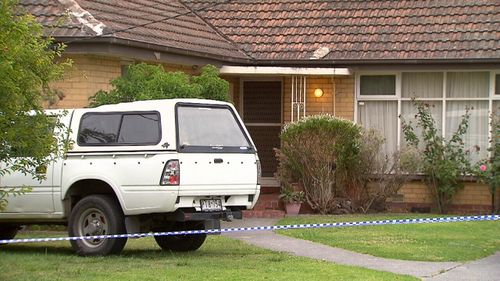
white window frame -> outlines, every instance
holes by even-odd
[[[496,75],[500,75],[500,70],[498,71],[492,71],[490,74],[490,82],[491,80],[490,87],[490,93],[493,97],[493,100],[500,100],[500,92],[499,90],[499,94],[495,94],[495,92],[496,88],[500,88],[500,85],[496,85]]]
[[[401,72],[364,72],[356,74],[356,95],[358,100],[398,100],[401,96]],[[360,84],[361,76],[387,76],[391,75],[395,76],[395,95],[361,95]]]
[[[410,69],[402,71],[360,71],[355,74],[355,89],[354,112],[354,121],[359,124],[358,111],[359,102],[368,101],[397,101],[398,110],[397,108],[398,116],[402,115],[402,101],[411,101],[412,98],[402,97],[402,77],[403,73],[415,73],[419,72],[428,73],[443,73],[443,84],[441,97],[437,98],[423,98],[420,100],[431,101],[438,101],[442,103],[442,125],[441,132],[444,137],[446,133],[446,104],[450,101],[488,101],[488,111],[492,114],[493,106],[493,101],[500,100],[500,95],[496,95],[495,92],[496,87],[500,87],[500,85],[495,85],[496,81],[496,75],[500,75],[500,70],[482,69],[476,69],[472,70],[468,69],[451,69],[445,70],[441,69],[437,70],[413,70]],[[489,72],[489,92],[487,97],[469,98],[452,98],[446,96],[447,90],[447,74],[451,72]],[[396,75],[396,95],[394,96],[385,95],[369,96],[362,96],[360,92],[360,77],[366,75]],[[401,133],[401,121],[398,117],[397,136],[397,149],[399,150],[401,147],[402,138]],[[488,139],[491,139],[491,124],[488,124]]]

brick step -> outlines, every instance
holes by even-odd
[[[260,194],[280,194],[280,187],[278,186],[261,186]]]
[[[253,209],[255,210],[244,210],[243,213],[243,218],[281,218],[285,217],[285,211],[279,210],[257,210]]]
[[[283,204],[279,198],[279,194],[261,194],[254,208],[254,210],[283,210],[284,208]]]

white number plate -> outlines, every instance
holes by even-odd
[[[201,206],[201,210],[207,212],[218,211],[222,211],[222,204],[220,199],[212,199],[210,200],[200,200]]]

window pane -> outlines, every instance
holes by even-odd
[[[121,114],[85,114],[82,118],[78,136],[78,143],[83,145],[88,144],[104,144],[115,143],[117,138],[118,129],[120,124],[121,118]]]
[[[149,113],[147,114],[128,114],[123,116],[122,127],[121,125],[120,134],[118,139],[118,143],[125,144],[154,144],[158,143],[160,139],[160,135],[159,116],[158,114]]]
[[[231,111],[227,108],[192,107],[187,107],[183,106],[178,108],[179,143],[179,146],[207,146],[212,147],[216,146],[225,147],[251,147],[238,123]]]
[[[397,133],[398,119],[397,102],[391,101],[363,101],[365,102],[358,102],[359,122],[364,128],[373,128],[377,130],[385,137],[384,152],[388,155],[393,155],[391,154],[397,150]]]
[[[500,100],[496,100],[498,101],[493,101],[493,111],[496,115],[500,116]]]
[[[418,98],[439,98],[443,96],[443,73],[402,73],[402,97],[409,98],[417,97]]]
[[[395,87],[395,75],[362,75],[360,78],[360,95],[390,95],[394,96],[396,94]]]
[[[456,131],[464,113],[466,106],[473,108],[470,112],[471,114],[468,131],[464,138],[465,144],[465,148],[471,151],[471,161],[475,162],[487,156],[488,138],[488,101],[450,101],[446,103],[446,136],[448,141],[452,135]],[[475,145],[479,147],[479,153],[476,153]]]
[[[500,74],[496,74],[498,75],[495,75],[495,95],[500,95]]]
[[[417,113],[417,109],[411,101],[403,101],[402,106],[401,115],[407,122],[411,121],[416,133],[420,140],[421,145],[423,138],[421,137],[422,133],[422,129],[420,127],[416,127],[417,120],[415,117]],[[431,114],[433,118],[436,123],[436,128],[438,129],[438,133],[441,134],[442,132],[442,101],[423,101],[430,106],[429,107]],[[401,132],[401,145],[404,146],[406,145],[405,137],[403,132]]]
[[[465,98],[471,98],[488,97],[489,89],[489,72],[448,72],[447,75],[447,97],[458,98],[460,97]]]

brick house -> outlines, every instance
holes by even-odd
[[[261,205],[257,209],[279,209],[277,194],[280,185],[273,176],[277,165],[272,149],[280,146],[278,135],[284,123],[312,114],[327,113],[352,120],[365,126],[379,129],[386,138],[385,151],[389,153],[399,148],[404,142],[398,115],[413,116],[410,98],[416,97],[434,105],[433,113],[444,135],[451,134],[466,106],[474,106],[466,145],[480,147],[478,158],[486,156],[489,132],[488,114],[500,108],[500,2],[493,0],[467,1],[360,1],[236,0],[230,1],[176,0],[166,1],[142,0],[50,0],[44,1],[22,0],[20,4],[47,27],[47,32],[58,41],[67,43],[66,57],[73,59],[75,67],[56,86],[65,94],[55,107],[83,107],[97,90],[109,90],[109,80],[123,74],[126,65],[137,62],[161,64],[167,69],[196,73],[201,65],[210,64],[218,66],[224,79],[230,82],[230,94],[258,147],[265,178]],[[486,186],[470,181],[457,196],[453,206],[457,212],[486,212],[491,210],[491,196]],[[401,189],[392,205],[397,209],[427,208],[431,201],[430,194],[420,182],[413,182]],[[500,189],[495,198],[500,198]]]

